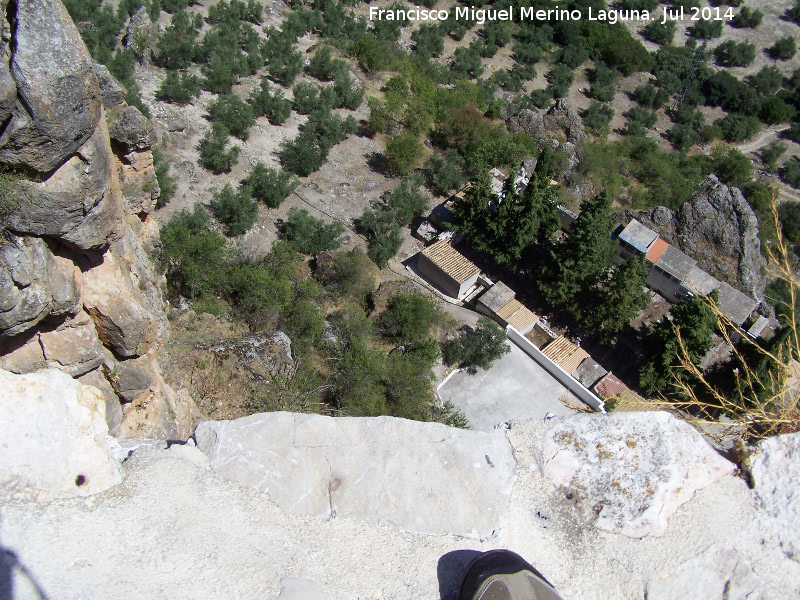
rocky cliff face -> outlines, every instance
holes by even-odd
[[[183,417],[190,412],[191,399],[170,389],[161,377],[156,354],[170,334],[165,312],[164,281],[154,268],[147,253],[158,246],[158,226],[150,215],[159,193],[150,149],[157,139],[150,123],[136,108],[124,104],[124,90],[102,66],[94,64],[68,14],[59,0],[31,0],[9,4],[0,18],[1,29],[10,33],[0,48],[0,117],[4,123],[0,140],[0,166],[6,173],[0,209],[0,367],[15,373],[26,373],[47,367],[56,368],[95,385],[104,392],[108,422],[113,434],[172,438],[189,436],[191,423]]]
[[[764,276],[765,262],[761,252],[757,218],[739,189],[722,184],[715,175],[709,175],[703,181],[691,199],[676,212],[662,206],[644,211],[626,211],[622,216],[636,219],[659,233],[661,237],[697,260],[699,266],[711,275],[739,289],[757,299],[762,299],[766,282]]]

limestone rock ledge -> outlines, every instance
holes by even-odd
[[[323,598],[454,598],[459,569],[477,552],[505,546],[527,557],[559,590],[566,600],[686,600],[786,600],[800,595],[800,563],[784,551],[797,534],[789,520],[798,508],[792,480],[779,472],[795,457],[794,440],[787,435],[761,445],[759,462],[777,467],[768,481],[761,467],[753,466],[754,489],[728,471],[694,493],[675,509],[662,535],[637,538],[597,527],[583,506],[604,506],[615,500],[608,487],[584,485],[578,497],[577,480],[555,486],[548,473],[550,446],[567,430],[578,448],[613,438],[627,449],[634,434],[640,453],[625,457],[626,450],[609,443],[605,466],[599,468],[589,452],[574,453],[573,462],[602,479],[614,471],[621,481],[635,460],[641,474],[669,470],[667,481],[694,475],[669,466],[673,460],[690,467],[710,449],[702,439],[684,435],[668,414],[647,413],[613,416],[572,417],[512,423],[510,431],[476,432],[390,418],[339,419],[275,412],[229,422],[206,422],[197,428],[197,443],[170,446],[130,440],[118,448],[126,472],[123,483],[87,498],[68,498],[42,503],[8,495],[8,486],[0,486],[1,544],[17,558],[49,597],[173,598],[176,590],[190,597],[276,598],[286,577],[315,581]],[[37,436],[29,455],[44,458],[36,463],[46,473],[60,438],[93,437],[68,419],[63,437]],[[38,598],[20,569],[12,573],[15,598]],[[67,375],[53,372],[49,397],[69,387]],[[0,397],[0,404],[23,405],[30,397]],[[101,395],[88,389],[98,410],[103,409]],[[775,529],[762,528],[762,518],[773,519]],[[782,513],[766,503],[777,497]],[[635,521],[641,515],[634,510],[626,517]],[[683,439],[664,443],[666,435]]]

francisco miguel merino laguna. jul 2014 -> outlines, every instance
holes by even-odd
[[[478,9],[474,7],[455,7],[455,20],[469,20],[481,25],[488,21],[513,21],[517,20],[556,21],[577,20],[599,21],[615,24],[621,21],[648,21],[655,20],[647,10],[620,10],[612,9],[595,11],[588,7],[586,14],[578,9],[537,9],[530,7],[510,7],[506,9]],[[369,7],[369,20],[426,21],[446,21],[450,15],[450,10],[439,10],[414,8],[402,9],[386,9],[375,7]],[[720,7],[692,8],[688,18],[682,6],[678,9],[672,10],[665,8],[660,17],[662,24],[669,20],[679,21],[687,18],[692,21],[705,20],[731,20],[734,15],[730,7],[723,13]]]

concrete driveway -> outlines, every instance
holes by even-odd
[[[437,390],[442,400],[448,400],[465,414],[472,429],[479,430],[491,429],[499,423],[515,419],[542,419],[548,412],[555,415],[568,415],[576,412],[563,404],[559,399],[567,393],[573,404],[580,405],[580,401],[514,344],[508,341],[511,351],[493,364],[488,371],[480,369],[473,375],[465,371],[456,372]]]

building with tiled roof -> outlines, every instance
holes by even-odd
[[[651,265],[646,284],[671,302],[677,302],[691,295],[705,296],[716,290],[719,294],[718,307],[735,325],[740,326],[748,319],[757,306],[756,301],[726,283],[721,282],[697,266],[696,260],[661,239],[656,232],[634,219],[618,234],[619,246],[619,260],[626,260],[638,254],[644,254]]]
[[[595,385],[594,390],[597,395],[604,399],[607,398],[611,398],[619,396],[628,390],[627,386],[612,373],[610,371],[606,376],[601,379],[600,382]]]
[[[551,360],[566,372],[571,373],[576,370],[581,363],[590,356],[587,352],[563,336],[560,336],[551,342],[543,349],[543,353]]]
[[[440,240],[422,250],[418,256],[417,268],[422,275],[435,286],[451,297],[461,299],[476,283],[481,270],[452,246],[449,240]]]

